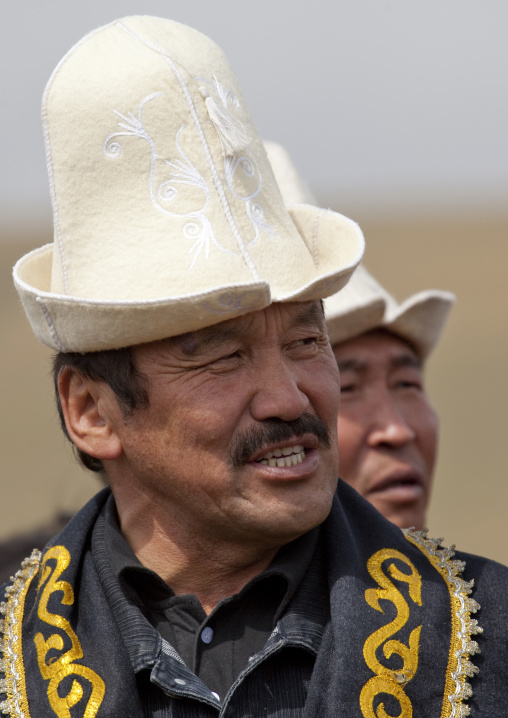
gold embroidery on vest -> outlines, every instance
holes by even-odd
[[[30,718],[26,687],[22,648],[22,624],[26,597],[31,583],[38,570],[41,557],[41,552],[35,548],[30,557],[23,560],[20,570],[15,574],[12,584],[6,588],[5,595],[8,601],[0,603],[0,613],[4,616],[1,646],[3,657],[1,663],[1,670],[5,676],[0,683],[0,692],[5,693],[6,699],[0,703],[0,712],[13,718]]]
[[[94,718],[102,702],[105,692],[105,684],[101,677],[91,669],[74,661],[83,658],[83,652],[78,638],[67,619],[62,616],[48,612],[47,607],[51,595],[56,592],[62,592],[61,604],[68,606],[74,604],[74,592],[69,582],[57,580],[70,563],[70,554],[64,546],[55,546],[45,553],[42,565],[43,569],[39,583],[39,589],[44,585],[38,605],[38,616],[42,621],[63,631],[71,641],[71,647],[58,657],[54,655],[54,651],[62,651],[64,647],[63,636],[55,632],[46,641],[41,633],[37,633],[34,639],[40,671],[45,680],[49,680],[48,691],[48,698],[51,706],[58,718],[71,718],[70,709],[79,703],[83,697],[83,687],[77,680],[73,680],[68,694],[62,698],[59,693],[60,684],[67,676],[79,676],[87,680],[92,686],[91,695],[82,716],[86,718]],[[46,563],[52,559],[57,560],[54,569]],[[50,659],[46,658],[51,651]]]
[[[365,718],[389,718],[382,703],[374,710],[374,699],[381,694],[392,695],[399,703],[400,711],[397,718],[412,718],[412,704],[404,691],[405,684],[413,678],[418,666],[418,655],[421,626],[414,629],[410,634],[408,646],[396,639],[387,640],[407,624],[410,614],[408,603],[389,577],[382,570],[383,562],[396,559],[408,566],[411,573],[402,572],[393,562],[388,565],[388,572],[393,580],[408,583],[410,599],[417,605],[421,605],[421,576],[408,558],[399,551],[391,549],[382,549],[374,554],[367,562],[367,567],[370,574],[380,587],[376,589],[367,589],[365,593],[366,602],[377,611],[385,613],[379,603],[381,598],[392,602],[398,611],[393,621],[375,631],[365,642],[363,652],[366,663],[375,675],[364,686],[360,695],[360,707]],[[396,670],[388,668],[379,662],[375,651],[382,646],[383,656],[388,659],[397,654],[402,660],[402,667]]]
[[[453,560],[455,546],[440,549],[441,539],[427,539],[427,530],[421,531],[406,528],[403,532],[407,540],[421,551],[445,581],[450,595],[451,607],[451,637],[441,718],[464,718],[470,715],[470,708],[462,702],[471,697],[473,692],[467,680],[475,675],[479,669],[469,661],[469,657],[480,651],[477,642],[471,639],[472,635],[484,632],[477,621],[470,616],[481,608],[476,601],[469,597],[475,581],[466,582],[460,576],[465,566],[465,561]]]

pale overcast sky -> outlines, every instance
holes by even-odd
[[[184,22],[210,35],[225,50],[263,137],[284,143],[317,195],[348,214],[367,207],[396,213],[409,206],[427,210],[460,204],[474,210],[505,208],[508,191],[508,98],[506,77],[508,69],[508,1],[500,0],[260,0],[251,3],[240,0],[136,0],[27,0],[5,4],[2,9],[1,82],[0,97],[1,120],[0,209],[5,218],[18,211],[26,218],[50,209],[39,115],[42,92],[52,70],[63,54],[86,32],[117,17],[139,13],[158,15]]]

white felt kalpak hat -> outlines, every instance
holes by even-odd
[[[89,34],[64,57],[50,79],[43,98],[43,121],[55,224],[55,242],[26,255],[14,267],[14,281],[35,334],[46,344],[60,351],[91,351],[123,347],[188,332],[268,306],[273,302],[304,301],[326,297],[342,288],[361,259],[364,246],[362,233],[354,222],[334,212],[301,205],[287,212],[261,142],[243,100],[237,82],[221,50],[211,40],[195,30],[169,20],[140,16],[116,21]]]
[[[325,303],[326,320],[331,344],[334,345],[353,338],[376,328],[384,328],[410,342],[422,359],[426,358],[436,346],[455,298],[452,293],[436,290],[422,291],[410,297],[400,304],[389,294],[365,268],[362,264],[355,271],[347,286],[339,293],[328,298]],[[291,159],[285,149],[273,142],[265,142],[265,147],[277,181],[284,199],[288,205],[295,203],[311,203],[315,201],[312,195],[299,175]]]

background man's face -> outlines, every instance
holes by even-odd
[[[340,388],[337,368],[329,342],[319,302],[279,304],[184,336],[134,347],[134,360],[138,369],[148,377],[149,409],[136,411],[117,425],[123,451],[123,476],[119,491],[141,492],[159,509],[172,516],[173,527],[208,538],[272,546],[287,542],[323,521],[329,512],[338,477],[338,455],[335,427]]]
[[[430,491],[437,446],[438,419],[424,391],[421,362],[415,352],[402,340],[383,330],[375,330],[335,346],[334,351],[341,375],[341,395],[338,419],[338,433],[340,464],[340,475],[389,519],[401,527],[413,526],[423,528]]]

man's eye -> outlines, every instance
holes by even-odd
[[[239,350],[211,359],[202,366],[206,366],[211,369],[218,368],[226,368],[233,365],[238,359],[241,355],[241,352]]]
[[[293,346],[297,347],[301,346],[305,347],[306,346],[312,346],[317,344],[319,340],[319,337],[315,336],[309,336],[301,339],[297,340],[293,343]]]
[[[420,380],[403,379],[405,380],[399,380],[396,384],[397,387],[403,389],[410,389],[423,390],[423,386]]]
[[[237,349],[237,351],[232,352],[229,354],[222,357],[220,357],[218,361],[225,361],[238,358],[240,357],[240,353]]]

